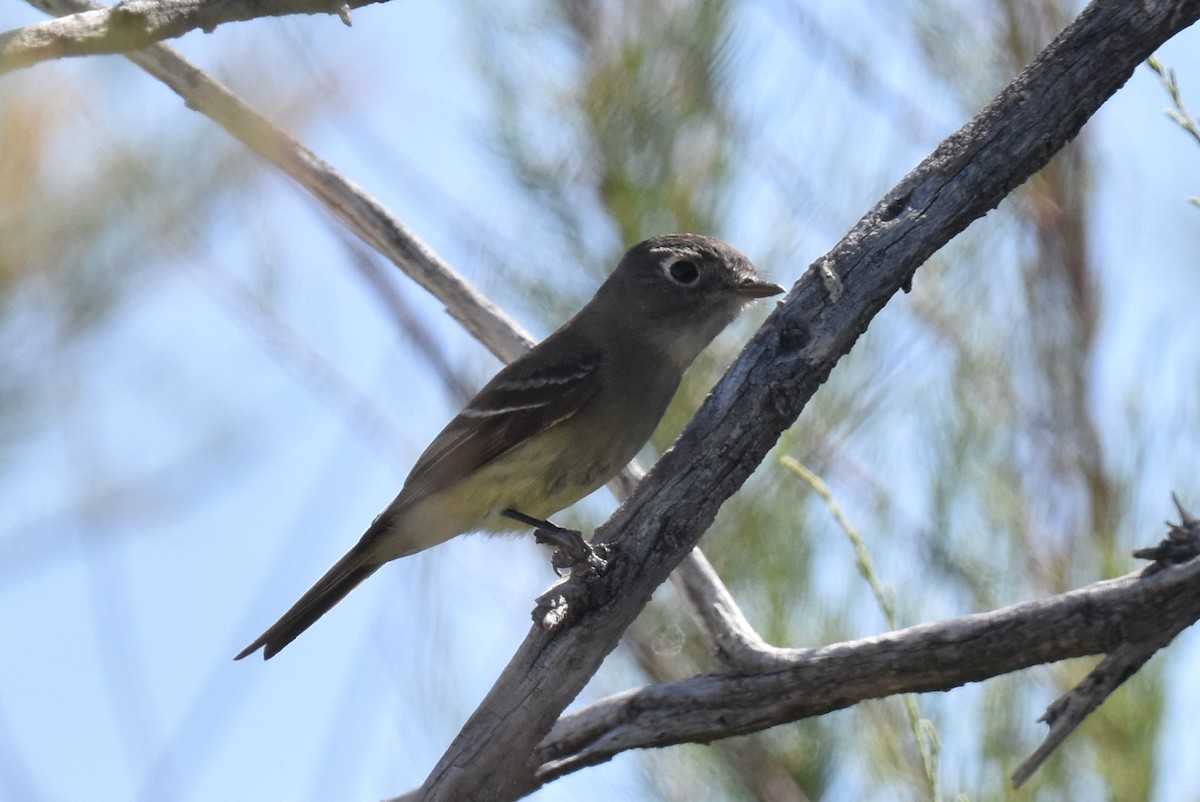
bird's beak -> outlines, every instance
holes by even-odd
[[[744,278],[735,290],[736,295],[749,299],[762,298],[773,296],[785,292],[785,288],[772,282],[766,281],[756,276]]]

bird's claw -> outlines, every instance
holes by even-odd
[[[584,539],[581,532],[554,526],[536,528],[535,533],[536,541],[553,547],[554,551],[551,560],[552,566],[557,576],[561,577],[570,572],[576,572],[581,569],[593,573],[599,573],[608,566],[606,555],[610,552],[606,544],[592,545]]]

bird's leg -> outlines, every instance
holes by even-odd
[[[608,564],[596,548],[584,540],[581,532],[560,527],[548,521],[529,516],[509,507],[501,513],[505,516],[534,528],[537,542],[549,545],[555,549],[552,559],[552,567],[557,575],[562,576],[564,571],[585,565],[596,571],[603,570]]]

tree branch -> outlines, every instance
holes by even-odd
[[[126,53],[197,30],[210,33],[221,24],[264,17],[298,14],[336,14],[349,26],[351,9],[385,0],[189,0],[121,0],[111,7],[64,12],[59,18],[0,33],[0,73],[63,57],[103,54]]]
[[[587,586],[573,580],[561,586],[557,612],[568,625],[548,628],[535,625],[493,687],[425,781],[420,797],[427,800],[505,800],[518,798],[539,785],[535,750],[568,703],[576,697],[658,586],[699,540],[721,505],[747,478],[888,299],[911,281],[916,270],[936,250],[990,209],[1049,160],[1155,48],[1200,16],[1200,0],[1150,0],[1134,4],[1119,0],[1096,0],[988,106],[942,144],[863,218],[839,244],[807,272],[733,365],[669,453],[665,454],[626,504],[595,535],[601,542],[619,542],[609,571]]]
[[[750,624],[701,550],[697,548],[689,552],[671,575],[672,582],[682,593],[697,625],[710,649],[714,670],[726,672],[770,671],[786,663],[788,650],[773,646],[765,641]]]
[[[509,363],[528,348],[533,340],[510,318],[467,282],[399,221],[379,202],[244,102],[169,46],[158,44],[136,52],[124,53],[126,57],[176,92],[189,107],[210,118],[252,151],[296,181],[361,240],[398,266],[406,275],[440,300],[453,318],[502,360]],[[68,14],[98,8],[88,0],[27,0],[32,6],[51,14]]]
[[[1051,704],[1040,720],[1048,724],[1050,729],[1044,741],[1013,773],[1012,782],[1015,787],[1020,787],[1070,733],[1118,687],[1195,620],[1166,615],[1146,618],[1145,625],[1130,629],[1127,638],[1115,648],[1075,687]],[[1200,521],[1185,509],[1177,496],[1172,496],[1181,519],[1179,525],[1168,522],[1169,534],[1157,547],[1134,550],[1133,557],[1155,561],[1141,572],[1141,577],[1148,578],[1182,564],[1194,564],[1200,552]],[[1162,613],[1152,608],[1149,613]]]
[[[925,624],[877,636],[815,649],[779,649],[774,668],[749,674],[715,674],[642,688],[615,695],[562,718],[536,751],[536,780],[540,785],[564,774],[605,761],[623,750],[712,740],[747,733],[848,707],[861,701],[903,693],[942,691],[1043,663],[1107,652],[1117,654],[1153,640],[1159,648],[1200,617],[1200,559],[1145,577],[1133,574],[1041,600],[1021,603],[993,611],[935,623]]]

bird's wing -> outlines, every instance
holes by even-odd
[[[539,432],[575,414],[599,389],[598,375],[601,362],[598,352],[574,348],[563,358],[545,356],[546,349],[537,350],[502,370],[431,443],[414,467],[395,504],[408,503],[450,485]],[[362,540],[311,588],[282,618],[234,658],[241,659],[262,647],[265,659],[271,657],[295,638],[382,564],[372,552],[373,539],[387,534],[393,521],[390,511],[383,512],[365,533]]]
[[[532,352],[498,373],[433,441],[415,464],[400,495],[405,502],[410,502],[445,488],[538,433],[572,416],[599,390],[600,353],[594,351],[577,351],[549,361]]]

